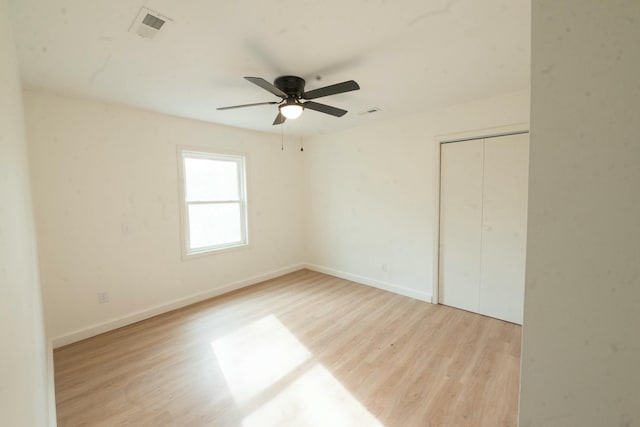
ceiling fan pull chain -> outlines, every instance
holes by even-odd
[[[281,128],[280,126],[281,132],[281,151],[284,151],[283,132],[284,124],[281,124]]]
[[[304,150],[303,146],[304,144],[304,138],[303,125],[304,121],[303,120],[300,124],[300,139],[301,143],[300,148],[301,146],[300,151],[303,152]]]

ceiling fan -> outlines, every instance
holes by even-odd
[[[275,79],[274,85],[259,77],[243,77],[247,80],[275,95],[281,98],[281,101],[275,101],[247,104],[217,108],[217,110],[224,110],[264,105],[273,105],[278,104],[279,111],[272,125],[278,125],[283,123],[288,119],[294,119],[300,116],[304,109],[309,109],[338,117],[342,116],[348,112],[342,109],[319,103],[310,100],[360,89],[358,83],[352,80],[312,90],[308,92],[304,92],[305,80],[296,76],[282,76]]]

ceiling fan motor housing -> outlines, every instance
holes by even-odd
[[[291,97],[297,99],[301,98],[304,92],[305,80],[299,77],[295,76],[282,76],[275,79],[274,86],[284,92]]]

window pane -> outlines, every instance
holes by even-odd
[[[206,201],[239,200],[238,165],[235,161],[216,160],[193,158],[185,158],[184,165],[185,169],[186,189],[186,201]]]
[[[204,204],[188,205],[190,246],[190,250],[213,246],[234,243],[240,243],[242,239],[240,215],[240,203],[223,203],[221,204]]]

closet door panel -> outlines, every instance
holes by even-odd
[[[440,228],[440,281],[439,298],[441,303],[466,310],[478,312],[479,306],[480,270],[482,201],[483,193],[482,187],[483,175],[483,140],[474,140],[441,145],[441,205]]]
[[[523,317],[524,285],[526,241],[528,192],[528,134],[521,134],[485,139],[484,156],[484,180],[481,269],[479,313],[521,324]]]

